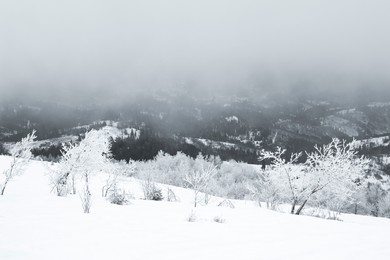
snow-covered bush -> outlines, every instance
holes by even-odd
[[[155,183],[150,183],[144,182],[143,184],[143,188],[144,196],[145,200],[151,200],[160,201],[164,199],[162,192],[163,191],[154,184]]]
[[[155,181],[158,182],[178,186],[183,187],[184,185],[183,180],[185,173],[189,171],[193,164],[193,159],[180,152],[173,156],[166,153],[160,151],[156,157],[152,160],[148,161],[138,164],[138,173],[142,179],[147,174],[152,173]]]
[[[189,172],[194,171],[202,171],[201,166],[203,164],[205,165],[210,164],[215,166],[215,173],[209,180],[206,189],[202,191],[206,194],[205,199],[207,205],[208,194],[233,199],[246,199],[250,193],[247,187],[247,183],[253,181],[257,176],[257,171],[255,166],[244,163],[232,161],[222,162],[219,157],[199,155],[196,160],[179,152],[175,155],[170,155],[159,151],[159,154],[152,160],[141,162],[137,162],[136,172],[136,176],[145,180],[147,175],[151,174],[154,182],[162,183],[182,187],[191,187],[188,183],[184,181]]]
[[[34,142],[36,135],[35,136],[36,131],[34,129],[31,134],[29,134],[24,138],[20,141],[16,143],[12,149],[9,152],[11,156],[11,161],[9,167],[5,169],[2,173],[0,177],[0,195],[4,195],[4,193],[8,183],[16,176],[21,175],[24,171],[24,167],[29,160],[32,156],[31,150],[32,150]]]
[[[257,170],[255,166],[244,163],[238,162],[231,160],[232,161],[222,162],[210,184],[209,187],[210,192],[215,195],[232,199],[245,199],[251,193],[248,189],[248,183],[253,183],[258,176]]]
[[[158,201],[163,200],[163,197],[162,190],[155,185],[153,171],[149,172],[144,172],[143,180],[142,184],[142,188],[145,200],[154,200]]]
[[[215,191],[209,189],[217,168],[218,158],[213,156],[209,157],[205,157],[200,154],[196,159],[193,159],[180,152],[173,156],[160,151],[156,157],[153,160],[137,163],[137,176],[145,181],[143,186],[145,197],[152,197],[147,194],[153,194],[155,187],[154,183],[156,182],[183,187],[192,188],[196,190],[196,196],[200,191],[207,194],[211,193],[215,194]],[[205,196],[205,203],[207,203],[208,196]],[[209,173],[210,175],[204,180],[200,180],[206,177]],[[200,198],[197,195],[197,202]],[[203,183],[201,188],[200,182],[204,183]]]
[[[114,192],[110,193],[109,197],[108,195],[108,201],[109,199],[110,203],[118,205],[125,205],[129,203],[129,198],[130,196],[125,192],[124,191],[120,192],[119,190],[115,190]]]

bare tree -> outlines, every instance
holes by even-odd
[[[7,169],[2,172],[2,178],[0,186],[0,195],[4,195],[4,193],[8,183],[16,176],[23,174],[23,168],[28,161],[29,161],[32,156],[31,149],[33,148],[33,144],[36,137],[35,132],[37,131],[33,130],[31,134],[29,134],[24,138],[20,141],[16,143],[10,152],[12,159],[10,165]]]

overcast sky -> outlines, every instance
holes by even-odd
[[[210,90],[225,91],[238,88],[275,89],[286,91],[297,88],[308,87],[313,90],[355,90],[362,87],[390,88],[390,1],[386,0],[137,0],[0,0],[0,91],[4,94],[26,91],[59,95],[68,92],[106,93],[109,88],[111,92],[122,93],[142,89],[178,86],[190,90]]]

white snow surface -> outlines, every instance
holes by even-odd
[[[111,204],[101,197],[101,191],[105,178],[102,173],[92,179],[93,203],[90,214],[83,214],[79,196],[57,197],[51,190],[49,183],[50,166],[48,162],[31,161],[22,176],[17,177],[8,185],[4,196],[0,196],[0,259],[8,260],[23,259],[52,260],[105,259],[168,259],[180,259],[186,260],[197,259],[326,259],[390,259],[390,248],[387,243],[390,232],[390,219],[342,214],[343,221],[334,221],[305,216],[298,216],[271,211],[257,206],[252,201],[233,201],[235,208],[221,207],[215,206],[224,199],[213,197],[209,205],[192,208],[192,191],[183,188],[171,187],[180,201],[176,202],[142,200],[142,192],[139,180],[132,178],[122,178],[122,188],[135,196],[130,205],[120,206]],[[10,157],[0,156],[0,172],[8,165]],[[197,220],[191,223],[187,219],[193,210]],[[225,223],[218,223],[212,220],[216,217],[224,219]],[[160,184],[164,192],[168,186]]]

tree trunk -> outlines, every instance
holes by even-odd
[[[5,192],[6,185],[4,185],[1,190],[1,196],[5,195],[4,194],[4,190]]]
[[[75,181],[75,177],[73,174],[72,179],[72,194],[76,194]]]
[[[194,196],[194,207],[198,206],[197,205],[198,195],[198,193],[195,189]]]
[[[299,215],[300,215],[301,212],[308,200],[307,198],[298,209],[296,213],[294,214]]]
[[[8,179],[6,179],[1,189],[1,194],[0,195],[3,196],[8,182]]]
[[[91,202],[91,194],[89,188],[89,178],[87,172],[85,175],[85,195],[84,193],[85,198],[83,199],[85,199],[84,204],[85,202],[84,209],[84,213],[88,213],[90,212]]]
[[[209,199],[209,194],[207,193],[205,193],[205,204],[208,205],[209,201],[210,197]]]
[[[297,203],[296,199],[295,201],[294,199],[291,210],[291,214],[294,214],[295,210],[295,207]]]

